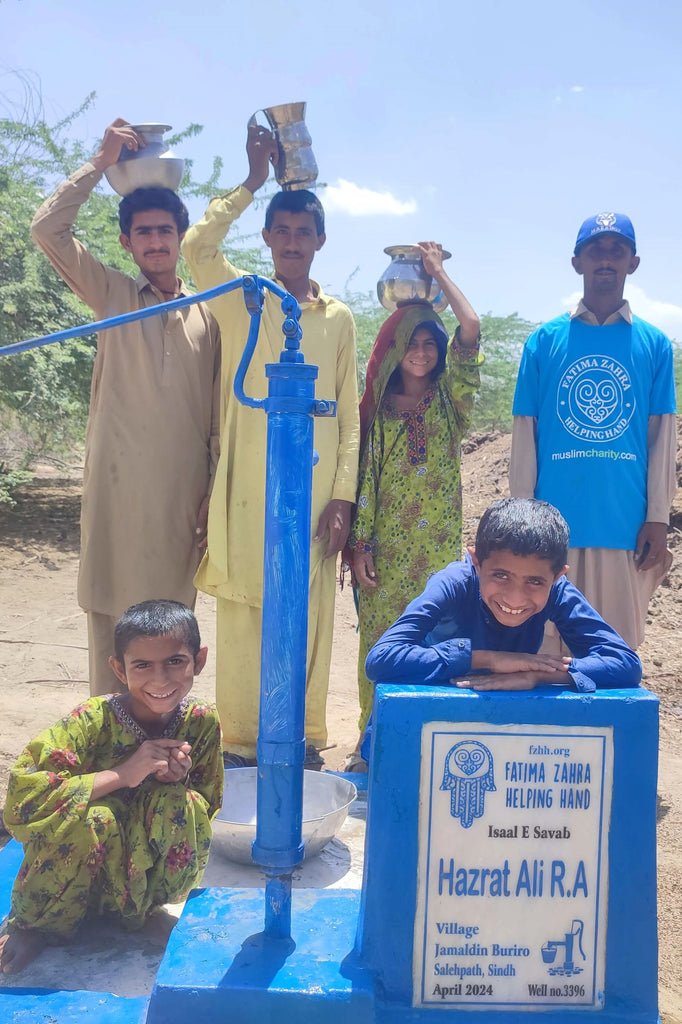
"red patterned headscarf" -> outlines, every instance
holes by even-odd
[[[427,302],[413,302],[400,307],[387,319],[380,329],[370,355],[366,373],[366,387],[360,404],[361,454],[364,449],[371,427],[380,405],[390,378],[405,356],[411,338],[417,328],[427,324],[433,326],[439,352],[439,369],[444,369],[448,336],[442,321]]]

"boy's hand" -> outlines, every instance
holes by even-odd
[[[247,131],[247,139],[246,148],[249,164],[249,173],[243,184],[253,195],[263,185],[269,176],[271,163],[276,163],[279,155],[279,147],[274,134],[264,127],[256,124],[249,124]]]
[[[551,674],[546,671],[517,671],[508,673],[501,673],[468,679],[456,680],[455,685],[460,688],[470,688],[477,692],[498,691],[526,691],[535,688],[538,684],[547,682],[556,683],[572,684],[571,677],[565,672]]]
[[[128,122],[121,118],[117,118],[105,131],[100,148],[91,161],[98,171],[102,172],[117,162],[123,147],[129,150],[136,151],[140,148],[145,147],[146,143],[143,137],[135,132]]]
[[[547,673],[565,672],[572,659],[568,657],[558,657],[542,654],[532,654],[515,652],[493,651],[480,651],[474,650],[472,654],[472,668],[481,669],[487,669],[492,673],[510,673],[540,671]]]
[[[169,772],[169,764],[172,751],[188,747],[185,741],[173,739],[156,739],[144,741],[134,754],[117,768],[122,787],[134,788],[141,784],[149,775],[159,773],[163,775]],[[170,781],[164,778],[159,781]]]
[[[663,564],[665,560],[667,547],[667,532],[668,528],[666,524],[646,520],[642,525],[638,533],[635,552],[635,561],[638,571],[645,571],[652,568],[658,564]]]
[[[324,557],[328,558],[334,556],[343,549],[350,532],[351,502],[339,499],[332,499],[322,511],[318,523],[314,541],[320,543],[328,532],[328,542]]]
[[[183,781],[192,767],[192,761],[190,755],[191,747],[189,743],[185,742],[179,747],[170,748],[167,765],[165,770],[155,772],[154,775],[158,782],[171,783]]]
[[[378,582],[372,554],[371,552],[361,552],[359,551],[354,553],[353,560],[353,567],[358,584],[365,587],[375,588]]]

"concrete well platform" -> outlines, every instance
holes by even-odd
[[[172,934],[151,998],[147,1024],[184,1024],[189,1018],[212,1024],[229,1020],[231,1024],[300,1024],[369,1024],[373,1018],[373,986],[370,974],[360,968],[352,953],[360,901],[358,890],[297,890],[292,897],[292,940],[264,940],[262,933],[264,898],[263,890],[205,889],[191,893],[178,925]]]

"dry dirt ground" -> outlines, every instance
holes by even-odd
[[[78,466],[67,469],[41,465],[34,481],[19,493],[16,507],[0,506],[0,672],[3,684],[0,694],[0,712],[3,728],[0,743],[0,798],[3,802],[8,771],[25,742],[74,706],[88,693],[85,620],[76,603],[80,485]],[[660,967],[660,1005],[664,1024],[682,1024],[682,853],[682,587],[682,491],[677,496],[669,542],[677,557],[671,573],[652,601],[646,641],[640,652],[644,665],[646,685],[657,693],[661,702],[661,728],[658,799],[658,856]],[[325,754],[329,767],[338,768],[354,745],[357,714],[356,683],[357,636],[352,598],[348,587],[338,598],[328,716],[330,750]],[[467,440],[462,460],[465,501],[465,541],[472,541],[478,517],[490,502],[506,494],[510,436],[490,433]],[[213,601],[200,594],[197,610],[203,637],[211,649],[214,640]],[[215,680],[211,660],[195,686],[200,695],[213,699]]]

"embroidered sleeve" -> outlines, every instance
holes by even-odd
[[[458,356],[462,360],[474,361],[479,362],[481,335],[479,334],[475,342],[472,346],[463,346],[460,342],[460,326],[458,325],[455,331],[451,344],[452,352]]]
[[[448,351],[445,374],[445,382],[457,419],[457,423],[460,436],[465,434],[470,425],[475,395],[480,387],[480,367],[484,361],[484,357],[477,345],[470,349],[458,345],[458,327]]]

